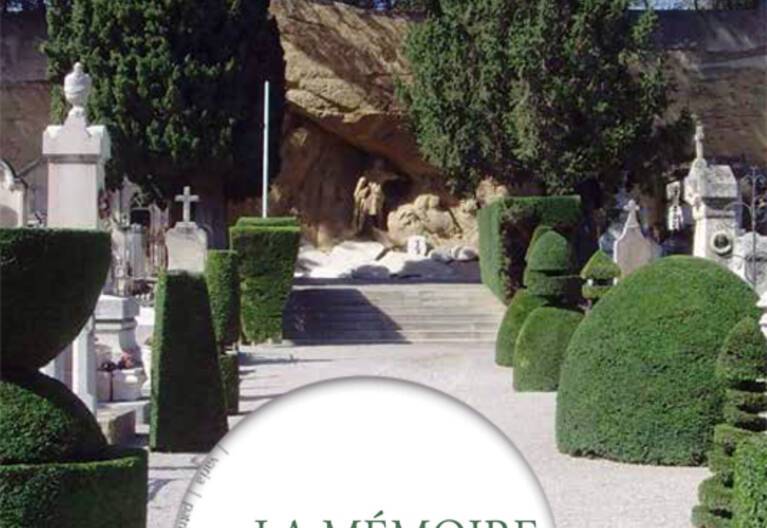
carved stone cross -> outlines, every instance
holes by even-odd
[[[191,204],[194,202],[199,202],[199,195],[192,195],[189,186],[185,186],[182,195],[177,195],[174,201],[183,203],[183,223],[191,223]]]
[[[628,214],[624,228],[624,233],[627,228],[632,228],[640,226],[638,218],[638,213],[640,210],[640,208],[632,198],[624,208],[624,210],[628,212]]]

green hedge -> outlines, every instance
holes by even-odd
[[[535,228],[541,224],[547,225],[568,236],[573,234],[582,217],[580,199],[576,196],[565,196],[561,197],[512,197],[499,199],[483,207],[478,214],[478,223],[480,235],[480,265],[482,281],[498,298],[507,303],[513,294],[521,285],[525,254]]]
[[[152,361],[152,408],[149,446],[153,450],[171,452],[209,452],[227,432],[227,423],[223,389],[206,285],[203,276],[182,272],[169,272],[160,276],[156,292],[156,306]]]
[[[227,414],[237,414],[239,411],[239,386],[240,382],[239,373],[239,359],[237,354],[222,354],[219,358],[222,382],[225,399]]]
[[[50,528],[54,527],[101,528],[145,528],[147,507],[147,453],[142,449],[108,448],[99,460],[84,462],[52,463],[39,465],[0,465],[0,525],[4,528]]]
[[[297,217],[270,217],[266,218],[252,217],[241,217],[237,220],[236,225],[241,227],[246,226],[268,227],[291,226],[299,227],[299,223]]]
[[[554,307],[542,307],[533,311],[526,320],[518,336],[515,351],[513,379],[514,388],[518,391],[556,391],[559,384],[560,370],[569,341],[583,317],[582,313]]]
[[[715,374],[715,366],[720,349],[729,331],[745,316],[758,316],[757,297],[745,282],[716,263],[688,256],[675,256],[662,259],[637,271],[617,284],[594,308],[578,327],[570,343],[562,369],[557,403],[557,443],[562,452],[578,455],[594,455],[626,462],[691,465],[702,463],[711,446],[713,426],[721,422],[725,387]]]
[[[501,366],[513,366],[514,362],[515,345],[519,332],[528,316],[535,310],[547,304],[547,299],[530,294],[526,289],[519,289],[514,295],[506,311],[498,332],[496,342],[496,363]]]
[[[739,445],[735,457],[735,477],[733,505],[734,528],[764,528],[767,524],[767,436],[760,435],[753,437]]]
[[[111,243],[108,233],[85,230],[39,229],[0,229],[0,307],[0,347],[3,371],[18,370],[36,370],[49,362],[66,346],[72,342],[93,312],[105,280],[111,260]]]
[[[548,230],[539,236],[528,252],[527,265],[524,274],[524,283],[530,293],[534,295],[549,298],[552,304],[565,305],[573,304],[580,292],[581,281],[579,277],[571,274],[573,270],[573,257],[571,245],[566,238],[554,230]]]
[[[208,289],[213,326],[219,350],[223,351],[239,339],[240,331],[240,281],[238,271],[238,256],[235,251],[227,250],[213,250],[208,252],[205,271],[206,282]]]
[[[582,294],[583,298],[593,302],[597,301],[607,293],[613,286],[616,279],[620,278],[621,274],[621,269],[608,255],[601,250],[597,250],[588,261],[581,271],[580,276],[584,281],[582,288]],[[587,283],[591,280],[591,284]]]
[[[37,372],[23,373],[5,373],[4,379],[0,380],[0,465],[25,463],[30,464],[87,460],[101,452],[106,446],[106,441],[97,422],[79,398],[62,383]]]
[[[764,431],[767,427],[764,419],[759,414],[767,409],[767,396],[764,392],[766,386],[761,380],[767,371],[767,343],[755,318],[745,318],[733,327],[725,340],[715,366],[716,377],[726,386],[723,410],[724,423],[714,427],[714,447],[709,454],[709,467],[715,474],[699,486],[700,505],[693,512],[693,524],[699,528],[709,528],[713,519],[728,523],[732,520],[733,504],[733,480],[736,449],[740,443]]]
[[[280,340],[282,335],[282,314],[292,286],[295,265],[297,257],[300,238],[300,230],[296,225],[263,226],[254,221],[250,224],[242,226],[238,225],[230,228],[231,247],[240,255],[239,273],[241,282],[241,303],[243,332],[250,342],[258,343],[271,339]]]

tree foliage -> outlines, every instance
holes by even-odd
[[[52,0],[47,10],[49,40],[43,48],[49,59],[49,76],[54,83],[53,112],[60,120],[64,113],[60,84],[76,60],[82,62],[93,81],[93,90],[87,106],[91,121],[108,125],[113,145],[113,159],[108,169],[112,182],[120,182],[124,176],[167,197],[196,174],[223,180],[230,195],[256,193],[262,141],[261,120],[264,79],[272,79],[272,151],[276,156],[284,97],[284,65],[275,22],[267,17],[268,0],[167,0],[159,3],[153,0]],[[276,172],[278,158],[274,156],[272,166]]]
[[[637,15],[628,11],[629,0],[440,0],[440,12],[426,19],[410,33],[405,50],[413,66],[413,80],[399,91],[408,109],[422,150],[429,161],[446,171],[457,190],[469,190],[482,176],[492,176],[511,184],[530,177],[540,180],[551,194],[570,192],[586,179],[613,180],[624,170],[651,174],[667,162],[668,146],[690,124],[685,120],[659,125],[669,102],[670,85],[663,75],[662,55],[652,45],[655,16],[651,11]]]

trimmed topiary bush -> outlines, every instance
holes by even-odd
[[[237,354],[222,354],[219,358],[220,369],[227,413],[231,415],[239,413],[239,386],[240,382],[239,373],[239,359]]]
[[[502,302],[507,303],[521,284],[525,255],[535,228],[541,224],[546,225],[568,236],[573,234],[582,217],[580,198],[576,196],[553,196],[551,197],[512,197],[499,199],[483,207],[478,214],[478,222],[480,237],[480,265],[482,281]]]
[[[538,239],[528,253],[528,262],[524,275],[525,285],[531,294],[555,300],[561,305],[572,304],[579,286],[579,278],[571,274],[573,266],[573,258],[571,246],[565,237],[552,229],[543,233]]]
[[[0,465],[17,464],[42,464],[50,462],[62,462],[87,460],[98,455],[107,445],[98,423],[79,398],[62,383],[35,371],[22,373],[5,373],[0,383]]]
[[[581,271],[580,276],[584,281],[582,288],[582,296],[593,305],[613,287],[616,281],[621,275],[621,269],[608,255],[601,250],[597,250],[588,261]]]
[[[698,492],[700,504],[693,509],[692,522],[698,528],[716,528],[732,525],[733,511],[733,479],[736,447],[749,437],[762,434],[767,428],[766,420],[758,414],[767,410],[766,384],[762,381],[767,373],[767,344],[757,321],[749,317],[739,322],[728,335],[717,360],[715,370],[717,377],[725,385],[724,424],[717,425],[714,431],[714,448],[709,454],[709,467],[715,474],[701,483]]]
[[[108,447],[95,418],[63,384],[39,373],[37,369],[59,353],[75,336],[92,312],[103,284],[110,261],[110,241],[107,233],[82,230],[54,230],[0,229],[0,300],[3,368],[0,379],[0,526],[7,528],[38,528],[74,526],[81,528],[103,528],[116,525],[132,528],[145,528],[147,460],[144,450],[115,450]]]
[[[735,457],[735,469],[733,503],[733,528],[764,528],[767,524],[767,436],[759,435],[748,439],[738,446]]]
[[[211,320],[210,307],[205,281],[202,276],[181,272],[169,272],[160,276],[157,287],[152,362],[152,408],[149,446],[152,450],[168,452],[209,452],[227,432],[226,412],[217,349]]]
[[[296,225],[270,225],[267,218],[263,226],[257,219],[251,219],[243,225],[236,225],[230,229],[231,246],[240,256],[239,272],[241,283],[241,304],[243,333],[252,342],[257,343],[272,339],[281,340],[282,332],[282,314],[292,286],[295,265],[297,257],[300,238],[300,228]]]
[[[18,370],[37,370],[49,362],[65,347],[72,342],[93,312],[106,277],[111,259],[111,243],[108,233],[84,230],[44,229],[0,229],[0,290],[3,302],[0,312],[0,347],[3,371]]]
[[[292,227],[292,226],[299,227],[300,225],[296,217],[269,217],[265,218],[255,217],[240,217],[235,224],[238,226],[249,226],[266,227],[270,226],[275,227],[285,226]]]
[[[240,283],[238,271],[238,256],[235,251],[227,250],[213,250],[208,252],[205,271],[205,277],[209,295],[212,320],[217,344],[221,352],[238,340],[240,333]]]
[[[518,391],[556,391],[559,384],[560,368],[569,342],[576,328],[583,318],[583,313],[554,307],[542,307],[533,311],[526,320],[519,334],[515,349],[513,378],[514,388]]]
[[[69,462],[34,464],[0,465],[0,525],[4,528],[35,528],[64,527],[91,528],[142,528],[146,527],[147,495],[147,455],[146,450],[109,447],[103,451],[97,459],[85,462]]]
[[[526,289],[518,289],[510,303],[506,311],[498,332],[496,342],[496,363],[501,366],[514,366],[515,345],[519,332],[528,316],[535,310],[547,304],[547,299],[530,294]]]
[[[619,283],[594,308],[578,327],[570,343],[562,369],[557,403],[557,443],[562,452],[578,455],[593,455],[626,462],[688,465],[702,463],[711,446],[713,427],[722,421],[725,384],[715,376],[715,366],[720,349],[730,330],[745,317],[757,317],[756,295],[745,282],[716,263],[688,256],[674,256],[662,259],[639,270]]]

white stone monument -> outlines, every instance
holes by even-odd
[[[183,203],[183,220],[179,222],[165,234],[165,241],[168,252],[168,270],[179,270],[194,273],[204,273],[206,259],[208,247],[207,233],[193,222],[191,216],[191,203],[199,201],[199,197],[191,194],[190,189],[187,185],[182,195],[176,196],[175,201]]]
[[[0,228],[6,228],[25,227],[27,224],[27,203],[26,188],[22,181],[16,178],[14,171],[6,162],[0,160]]]
[[[657,252],[652,241],[647,239],[642,232],[637,214],[640,209],[634,200],[630,200],[625,209],[628,214],[622,233],[614,243],[613,254],[614,261],[621,269],[623,278],[639,268],[653,261],[657,256]]]
[[[85,109],[91,86],[91,80],[80,63],[76,63],[71,73],[66,76],[64,84],[64,96],[72,106],[63,125],[48,126],[43,135],[43,153],[48,165],[48,227],[91,229],[97,229],[101,226],[98,205],[100,196],[104,189],[104,164],[110,158],[111,150],[108,132],[104,126],[88,126]],[[97,401],[96,394],[96,356],[94,344],[93,321],[91,318],[70,347],[61,354],[46,368],[46,372],[61,377],[63,365],[67,362],[66,354],[72,354],[72,389],[95,414]]]
[[[696,158],[684,182],[684,199],[691,207],[695,226],[693,248],[693,255],[715,261],[727,267],[733,253],[737,229],[735,206],[739,199],[738,186],[731,168],[725,165],[709,165],[705,159],[703,143],[704,135],[703,127],[698,125],[695,136]]]
[[[729,265],[730,269],[753,287],[759,295],[767,292],[767,236],[762,235],[754,232],[748,232],[741,234],[735,238],[732,258]]]

